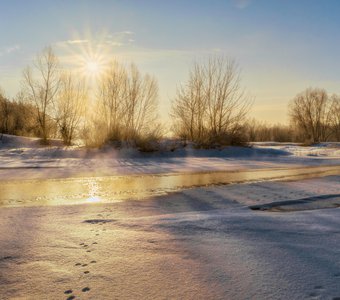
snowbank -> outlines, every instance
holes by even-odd
[[[53,146],[61,141],[53,141],[52,146],[46,147],[41,147],[37,139],[8,136],[4,135],[4,140],[0,145],[0,180],[6,179],[43,178],[47,177],[52,178],[75,176],[98,176],[113,175],[174,173],[212,171],[231,171],[258,168],[284,168],[301,165],[307,166],[330,165],[340,165],[340,149],[338,144],[325,144],[313,147],[304,147],[294,144],[264,143],[257,143],[249,147],[226,147],[222,149],[203,150],[195,149],[190,145],[186,147],[180,147],[173,151],[162,151],[151,153],[143,153],[131,148],[115,149],[111,147],[105,147],[101,149],[87,149],[80,147],[71,147]]]
[[[321,143],[309,146],[304,146],[299,144],[291,143],[287,143],[265,142],[259,143],[253,143],[253,146],[262,149],[273,149],[283,151],[289,153],[294,156],[302,157],[306,157],[310,156],[315,157],[338,158],[340,158],[340,143],[331,142],[327,143]]]
[[[23,147],[30,148],[35,148],[44,147],[40,145],[40,140],[42,139],[37,138],[18,136],[3,134],[0,133],[0,149],[3,148],[25,148]],[[55,139],[51,139],[50,142],[50,146],[57,146],[61,147],[63,143],[62,142],[61,140]]]

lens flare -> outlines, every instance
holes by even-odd
[[[77,35],[71,40],[65,42],[60,46],[64,52],[63,59],[63,63],[76,72],[90,83],[96,82],[105,71],[111,59],[111,50],[112,50],[106,42],[107,33],[105,33],[94,36],[88,33],[83,36]]]

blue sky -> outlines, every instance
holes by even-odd
[[[22,69],[31,62],[32,58],[46,46],[52,45],[62,62],[72,62],[75,56],[82,56],[85,50],[91,48],[97,49],[99,44],[107,45],[102,56],[119,58],[124,61],[134,61],[142,71],[149,72],[158,79],[160,90],[161,114],[165,118],[169,110],[169,103],[175,93],[176,87],[187,78],[189,68],[194,60],[200,60],[214,54],[222,54],[237,59],[242,71],[242,84],[255,99],[252,115],[258,119],[271,122],[287,122],[286,109],[288,101],[297,93],[311,86],[326,88],[331,93],[340,93],[340,1],[323,0],[216,0],[204,1],[184,0],[180,1],[106,0],[87,1],[75,0],[50,1],[46,0],[2,0],[0,6],[0,86],[10,96],[14,96],[19,89]]]

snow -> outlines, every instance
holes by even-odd
[[[226,147],[220,150],[198,150],[190,146],[172,151],[162,151],[154,153],[141,153],[134,149],[124,149],[118,150],[107,147],[102,149],[87,149],[80,147],[68,147],[56,146],[60,141],[55,140],[50,147],[40,147],[37,139],[3,135],[3,140],[0,144],[0,180],[36,178],[55,178],[85,176],[97,176],[143,174],[182,173],[186,172],[231,171],[264,168],[285,168],[299,166],[340,165],[340,144],[332,143],[311,147],[303,147],[296,144],[255,143],[250,147]]]
[[[285,213],[252,210],[247,207],[253,204],[339,193],[340,189],[340,176],[322,178],[288,182],[268,182],[223,186],[212,186],[186,190],[141,201],[132,200],[114,203],[102,203],[76,205],[4,208],[0,209],[0,288],[2,299],[67,299],[71,296],[83,299],[310,299],[335,299],[340,296],[340,208],[289,211]]]
[[[41,147],[38,140],[4,135],[0,147],[0,299],[265,299],[340,299],[340,176],[337,170],[340,163],[339,143],[327,143],[305,148],[296,144],[256,143],[250,148],[230,147],[220,150],[196,150],[189,146],[175,151],[143,154],[131,149],[114,150],[109,148],[87,150],[80,147],[63,147],[55,140],[50,147]],[[220,172],[243,183],[224,185],[206,184],[210,176],[218,178]],[[295,172],[293,168],[304,175],[299,180],[267,181],[274,174]],[[332,176],[308,178],[310,174],[327,169],[336,170]],[[240,180],[248,171],[254,175]],[[259,173],[269,175],[257,181]]]
[[[301,157],[317,157],[326,159],[339,158],[340,156],[340,143],[332,142],[326,143],[322,143],[310,146],[302,146],[298,144],[290,143],[283,143],[267,142],[262,143],[253,143],[254,146],[262,149],[266,149],[271,148],[269,149],[287,152],[294,156]]]
[[[0,134],[0,147],[7,148],[20,148],[24,147],[35,148],[43,147],[40,142],[41,139],[37,138],[10,135],[6,134]],[[52,146],[56,146],[61,147],[63,143],[62,144],[62,140],[55,139],[51,139],[48,143]]]

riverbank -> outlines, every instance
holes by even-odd
[[[313,166],[340,165],[340,145],[336,143],[321,144],[316,146],[304,147],[296,144],[264,143],[255,143],[248,147],[227,147],[212,150],[196,149],[191,145],[180,147],[172,151],[170,149],[153,153],[142,153],[133,148],[116,149],[109,147],[101,149],[87,149],[80,147],[61,147],[56,141],[49,147],[41,147],[36,139],[8,136],[8,142],[0,143],[0,180],[10,180],[33,179],[104,176],[181,173],[236,171],[255,169],[286,168]]]

